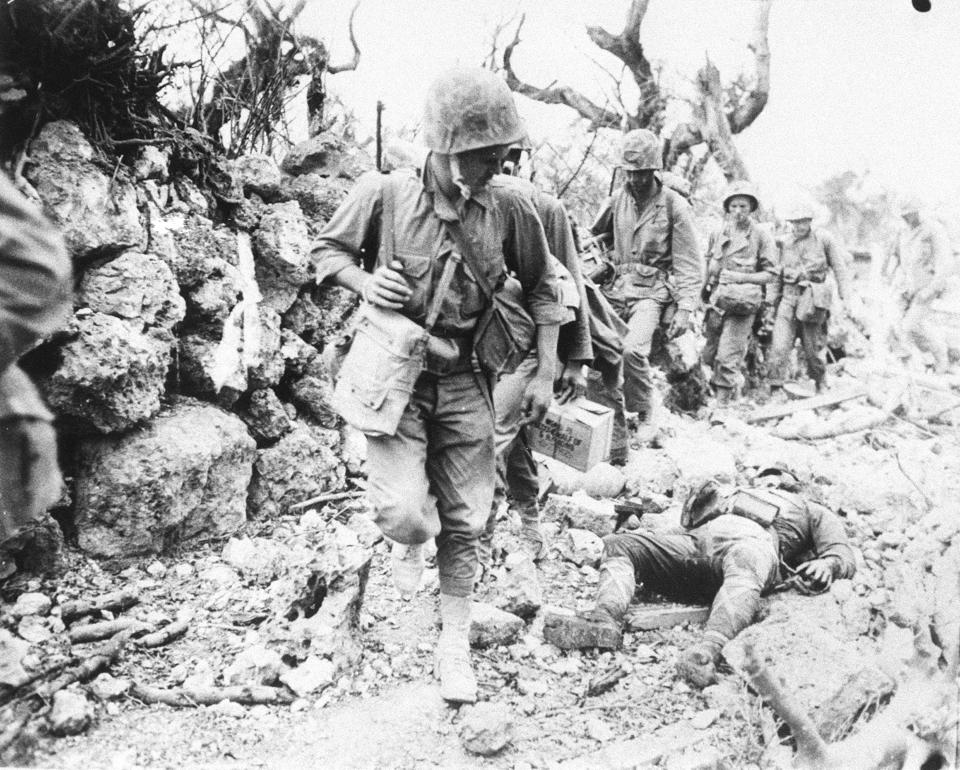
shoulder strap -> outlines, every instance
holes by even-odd
[[[389,174],[385,174],[382,189],[382,201],[381,232],[379,262],[388,266],[393,260],[395,252],[395,241],[396,189],[395,179]],[[438,319],[443,300],[451,285],[454,271],[461,258],[460,254],[452,254],[446,263],[428,309],[424,325],[425,332],[429,333]]]
[[[495,292],[495,287],[491,285],[484,270],[463,231],[460,221],[450,221],[444,220],[443,224],[448,233],[453,240],[464,261],[469,267],[486,298],[490,302]]]
[[[395,184],[390,174],[384,174],[381,192],[382,207],[381,218],[379,260],[380,264],[389,265],[393,258],[395,242]]]

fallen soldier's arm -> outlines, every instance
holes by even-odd
[[[853,550],[849,543],[841,521],[832,511],[817,503],[809,502],[808,507],[810,519],[809,524],[811,547],[817,558],[800,564],[796,571],[816,584],[827,586],[834,580],[852,577],[856,569]]]

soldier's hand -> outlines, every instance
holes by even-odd
[[[675,339],[691,328],[692,318],[691,310],[685,309],[678,309],[674,315],[667,331],[667,335],[668,339]]]
[[[529,382],[524,393],[522,404],[520,426],[538,423],[544,417],[553,397],[553,376],[543,376],[539,374]]]
[[[388,266],[382,265],[376,269],[363,285],[362,298],[372,305],[395,310],[402,309],[412,293],[402,274],[403,264],[395,260]]]
[[[571,360],[566,363],[560,377],[559,386],[556,397],[558,403],[563,404],[586,395],[587,383],[583,362]]]
[[[798,566],[796,570],[798,574],[812,583],[815,587],[822,588],[828,587],[833,582],[833,559],[827,558],[821,558],[805,562]]]

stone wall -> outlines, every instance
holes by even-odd
[[[290,505],[345,486],[348,469],[342,458],[343,426],[327,405],[331,386],[320,355],[325,339],[341,330],[356,306],[351,293],[314,287],[310,242],[347,193],[354,178],[365,170],[361,157],[330,136],[318,136],[293,149],[280,166],[264,155],[219,162],[216,195],[183,175],[171,177],[166,153],[148,146],[130,169],[98,155],[73,123],[53,122],[43,127],[32,144],[24,174],[38,194],[47,215],[63,231],[78,275],[74,315],[66,327],[26,357],[24,362],[58,417],[62,462],[71,492],[70,512],[82,549],[105,558],[157,553],[186,538],[230,536],[246,519],[282,515]]]

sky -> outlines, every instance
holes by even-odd
[[[735,140],[761,192],[782,203],[832,175],[849,170],[869,173],[877,185],[937,206],[960,208],[960,67],[960,1],[933,0],[933,10],[921,15],[908,0],[774,0],[770,19],[771,91],[764,113]],[[327,86],[358,114],[361,135],[373,133],[376,100],[385,102],[384,123],[394,129],[417,126],[427,83],[440,72],[455,64],[479,64],[489,52],[492,31],[498,21],[526,11],[522,40],[514,56],[514,69],[523,80],[542,87],[554,82],[570,84],[601,103],[610,78],[598,64],[617,71],[617,60],[594,46],[585,33],[586,24],[597,24],[616,34],[623,26],[627,0],[538,0],[361,0],[355,27],[362,53],[358,70],[328,77]],[[725,83],[753,64],[747,47],[757,7],[756,0],[651,0],[641,37],[649,60],[662,67],[663,86],[681,98],[690,93],[691,81],[707,55],[718,65]],[[354,0],[309,0],[297,30],[326,40],[334,62],[350,58],[346,21]],[[569,131],[577,116],[567,107],[538,105],[518,96],[518,104],[535,140]],[[670,114],[685,109],[681,100]]]

